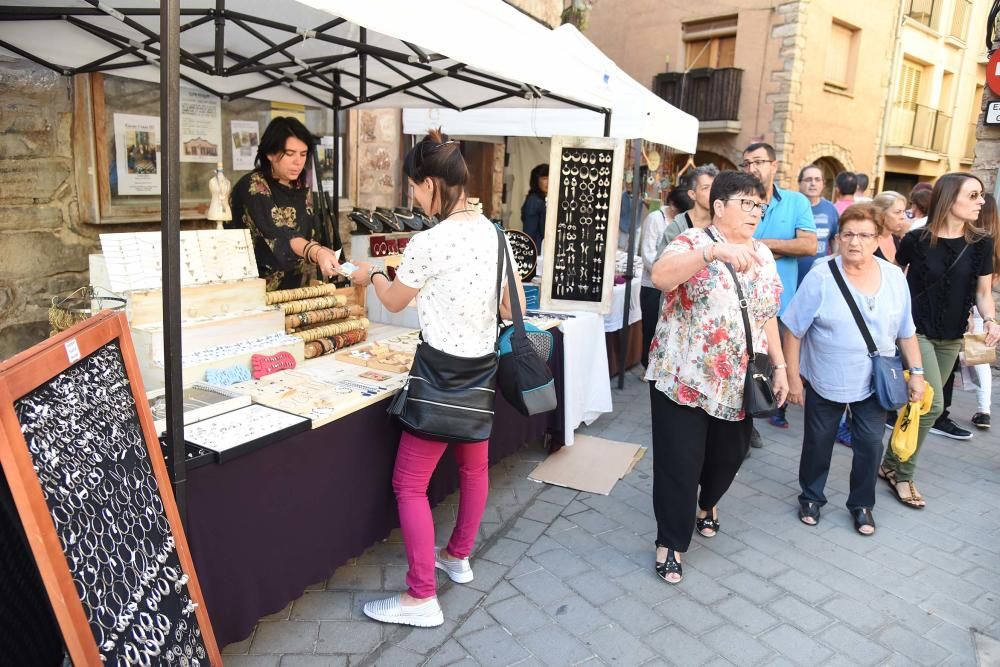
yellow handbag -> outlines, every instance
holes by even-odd
[[[931,386],[925,383],[925,392],[921,402],[910,402],[898,411],[898,416],[890,440],[890,447],[897,458],[902,462],[906,462],[915,452],[917,445],[919,422],[919,418],[930,411],[934,394]],[[909,380],[909,372],[907,371],[903,373]]]

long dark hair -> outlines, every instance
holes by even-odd
[[[973,180],[979,183],[981,190],[984,185],[979,178],[969,173],[961,172],[951,172],[943,175],[937,179],[932,192],[926,227],[922,235],[923,238],[930,237],[930,243],[932,247],[936,246],[939,235],[947,221],[947,217],[952,207],[958,199],[961,188],[967,180]],[[964,234],[966,242],[974,243],[986,234],[977,226],[977,221],[964,221]]]
[[[549,165],[546,163],[536,165],[531,171],[529,178],[529,194],[534,193],[544,197],[544,193],[541,192],[539,185],[539,179],[543,177],[548,177],[549,173]]]
[[[439,204],[438,217],[443,218],[450,214],[464,194],[469,177],[468,169],[457,141],[452,141],[438,128],[429,130],[427,135],[406,153],[403,166],[404,174],[416,184],[430,177],[434,183],[433,198],[428,214],[435,214],[434,203]]]
[[[985,202],[980,211],[979,217],[977,221],[977,225],[982,232],[992,237],[994,244],[994,248],[993,267],[994,265],[993,282],[1000,280],[1000,215],[998,211],[997,201],[993,195],[989,193],[984,193],[983,196]]]
[[[315,149],[314,137],[300,121],[293,117],[275,117],[268,125],[261,138],[255,160],[255,168],[269,177],[273,178],[271,171],[271,164],[268,156],[284,152],[288,137],[294,137],[306,144],[308,150],[305,168],[293,184],[297,187],[305,187],[309,181],[308,176],[311,171]]]

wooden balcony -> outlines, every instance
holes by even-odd
[[[743,70],[736,68],[696,68],[686,73],[680,72],[669,72],[658,74],[654,79],[654,92],[663,99],[674,106],[696,117],[699,121],[701,132],[739,132],[739,105]]]

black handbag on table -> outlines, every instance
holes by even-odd
[[[489,439],[493,422],[499,339],[495,350],[487,355],[471,358],[452,355],[432,347],[424,340],[418,345],[406,383],[391,403],[388,413],[397,417],[405,429],[427,439],[454,442],[477,442]],[[499,242],[496,287],[499,320],[499,308],[504,244]]]
[[[831,271],[859,329],[865,341],[872,364],[872,386],[880,404],[887,411],[897,410],[908,403],[908,389],[903,371],[902,360],[898,354],[891,356],[882,356],[877,348],[868,328],[839,268],[834,258],[828,262]]]
[[[512,263],[503,258],[506,269],[511,306],[513,324],[502,329],[499,338],[500,357],[498,366],[497,383],[505,399],[523,415],[530,416],[554,410],[557,405],[557,396],[553,377],[547,363],[553,348],[552,333],[532,327],[528,329],[523,320],[518,292],[515,286],[518,279],[514,272]],[[498,243],[504,248],[504,232],[498,227]]]
[[[771,386],[772,367],[768,354],[753,352],[752,329],[748,311],[749,303],[744,295],[738,275],[731,263],[724,263],[732,276],[739,301],[745,331],[748,359],[744,387],[744,410],[747,417],[758,418],[770,417],[778,412],[777,401]],[[719,242],[709,230],[709,235],[715,242]]]

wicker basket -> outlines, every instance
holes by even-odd
[[[69,328],[103,310],[121,310],[125,308],[127,302],[124,298],[108,291],[90,286],[86,286],[77,289],[67,294],[54,296],[49,311],[49,320],[51,328],[50,335],[54,335]]]

